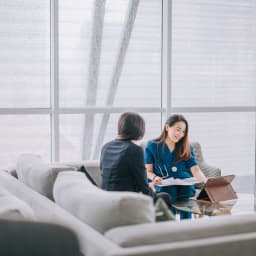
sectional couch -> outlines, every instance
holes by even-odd
[[[227,216],[197,219],[193,220],[156,222],[154,218],[154,208],[151,198],[136,193],[116,192],[109,192],[103,191],[92,184],[83,173],[77,171],[83,163],[97,182],[100,182],[98,162],[94,161],[79,163],[58,163],[52,164],[44,163],[39,156],[31,155],[22,155],[17,163],[17,178],[4,171],[0,171],[0,188],[20,201],[18,207],[23,214],[25,219],[31,219],[32,221],[58,224],[66,227],[75,232],[78,237],[82,254],[88,256],[102,256],[141,255],[145,256],[156,255],[160,256],[165,255],[180,256],[184,255],[197,256],[202,255],[206,256],[227,255],[234,256],[239,255],[250,256],[255,255],[256,247],[256,214],[247,215]]]

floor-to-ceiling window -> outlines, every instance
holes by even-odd
[[[103,0],[77,1],[75,6],[71,0],[59,1],[59,52],[60,74],[59,79],[60,107],[64,109],[70,109],[69,113],[60,115],[60,159],[72,158],[97,159],[103,143],[115,137],[117,120],[121,112],[128,110],[137,111],[143,114],[147,124],[146,137],[154,136],[159,132],[161,124],[161,47],[162,25],[162,3],[158,0],[129,1],[125,0]],[[79,108],[84,111],[77,112]],[[76,114],[71,112],[76,110]]]
[[[233,173],[240,177],[233,182],[239,182],[240,191],[252,191],[255,169],[256,83],[256,2],[251,0],[163,0],[170,8],[162,8],[162,0],[58,0],[14,0],[10,1],[0,0],[0,64],[1,68],[0,85],[0,165],[4,167],[15,164],[18,155],[27,152],[39,153],[47,160],[63,160],[98,159],[102,144],[115,137],[117,119],[122,111],[137,111],[144,116],[147,125],[145,140],[158,135],[161,129],[162,113],[184,113],[190,124],[190,139],[201,143],[206,161],[221,168],[223,175]],[[161,23],[168,12],[169,23]]]
[[[256,1],[246,0],[237,0],[233,1],[223,0],[174,0],[171,7],[172,11],[172,20],[170,28],[172,32],[171,57],[171,104],[170,108],[172,112],[182,112],[187,117],[190,124],[190,134],[191,140],[195,140],[201,143],[206,161],[221,168],[223,175],[236,173],[237,177],[234,181],[234,186],[243,192],[253,192],[255,167],[256,101]]]
[[[0,117],[1,121],[0,132],[0,159],[1,167],[15,164],[19,153],[36,153],[42,155],[45,160],[65,160],[98,159],[102,144],[116,136],[117,119],[121,112],[128,111],[136,111],[143,115],[147,124],[146,135],[147,139],[157,135],[161,128],[162,98],[161,91],[162,2],[158,0],[58,0],[16,0],[8,1],[0,0],[0,57],[1,72],[0,81]]]
[[[50,123],[50,51],[50,5],[49,1],[41,0],[14,0],[10,1],[0,0],[0,163],[2,167],[15,164],[16,157],[23,152],[35,152],[49,159],[51,154],[50,145],[51,140]]]

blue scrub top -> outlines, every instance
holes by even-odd
[[[183,179],[192,177],[191,173],[190,168],[198,164],[195,159],[194,148],[190,146],[191,153],[191,157],[188,161],[182,160],[175,164],[174,161],[176,154],[177,153],[175,149],[171,152],[168,147],[164,142],[158,143],[149,140],[145,149],[145,164],[153,164],[154,173],[158,176],[165,178],[173,177],[174,178],[179,178]]]

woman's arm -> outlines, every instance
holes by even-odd
[[[150,180],[152,180],[152,184],[155,185],[160,185],[162,181],[162,178],[156,175],[153,170],[153,164],[147,164],[145,165],[146,167],[147,175]]]
[[[207,179],[205,175],[203,173],[198,165],[194,165],[196,166],[192,166],[190,169],[190,170],[193,175],[198,181],[206,183]]]
[[[145,165],[148,179],[152,180],[152,186],[159,185],[161,184],[162,180],[162,178],[158,176],[154,173],[154,169],[153,164],[155,160],[155,151],[156,151],[154,143],[150,141],[147,145],[145,149]]]
[[[137,146],[134,146],[129,148],[129,167],[131,172],[132,172],[139,190],[144,194],[150,195],[153,196],[152,189],[149,185],[147,180],[147,176],[144,163],[144,159],[143,152],[141,148]]]
[[[192,174],[198,181],[206,183],[207,179],[204,174],[201,170],[196,161],[195,156],[195,152],[193,147],[191,146],[190,145],[191,154],[191,158],[187,161],[188,165],[190,168],[190,170]]]

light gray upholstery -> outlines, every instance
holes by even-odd
[[[153,222],[155,218],[154,213],[153,201],[151,197],[141,194],[131,192],[127,192],[105,191],[93,185],[82,172],[63,172],[59,174],[54,185],[54,196],[55,202],[92,227],[102,233],[109,229],[120,226]]]
[[[256,215],[239,215],[231,217],[229,216],[216,217],[210,220],[208,219],[203,219],[198,222],[198,221],[185,220],[181,222],[162,222],[157,224],[148,224],[134,225],[127,227],[122,227],[114,228],[106,232],[105,236],[119,245],[123,247],[129,247],[145,245],[149,245],[172,242],[191,240],[222,236],[240,233],[248,233],[256,231]],[[156,231],[152,232],[153,228]]]
[[[209,256],[215,256],[218,254],[228,256],[255,256],[256,242],[255,222],[256,215],[242,216],[213,217],[208,219],[197,219],[192,221],[176,222],[174,221],[170,222],[150,223],[124,227],[120,227],[121,233],[118,227],[108,233],[112,232],[113,236],[106,237],[98,232],[90,226],[82,222],[48,199],[34,191],[21,182],[5,172],[0,172],[0,185],[13,194],[28,203],[33,209],[37,219],[41,221],[59,224],[69,227],[78,235],[82,253],[87,256],[165,256],[169,255],[174,256],[196,256],[200,255]],[[135,242],[138,246],[132,246]],[[105,213],[103,207],[101,212]],[[104,217],[108,219],[107,213]],[[116,236],[120,236],[119,241]],[[130,247],[122,247],[127,245]]]
[[[102,179],[100,170],[99,165],[99,160],[82,160],[84,161],[68,162],[61,162],[61,164],[64,164],[74,168],[78,169],[82,166],[84,166],[90,175],[99,187],[101,185],[101,181]]]
[[[64,171],[76,170],[74,168],[63,164],[57,163],[46,163],[42,160],[40,156],[33,154],[22,154],[18,159],[16,166],[17,175],[19,180],[20,180],[41,194],[51,199],[53,198],[52,192],[53,190],[53,185],[58,173]]]
[[[18,219],[35,220],[35,217],[33,209],[26,203],[6,190],[4,188],[0,187],[0,218],[11,219]]]
[[[214,256],[218,255],[233,256],[254,256],[256,249],[256,215],[223,216],[191,220],[151,223],[116,227],[109,231],[103,235],[91,226],[81,221],[55,203],[40,194],[6,172],[0,171],[0,186],[28,204],[33,209],[36,219],[43,222],[54,223],[62,225],[70,228],[77,234],[81,248],[83,254],[87,256],[165,256]],[[112,217],[107,214],[103,205],[101,208],[103,218],[107,221]],[[70,200],[69,204],[75,203],[70,199],[66,198],[66,200]],[[99,171],[97,165],[95,171]],[[63,192],[63,200],[65,200],[65,196]],[[107,193],[107,191],[102,191],[102,193]],[[84,204],[87,203],[85,199]]]
[[[195,153],[195,157],[198,164],[200,168],[207,178],[208,177],[214,177],[221,176],[221,169],[217,167],[211,166],[206,163],[203,156],[202,149],[200,143],[196,142],[191,142],[191,144],[194,149]]]
[[[8,191],[29,205],[33,209],[35,217],[37,221],[58,224],[62,225],[71,229],[78,235],[83,254],[87,256],[101,256],[106,255],[106,251],[110,251],[117,247],[114,243],[107,239],[98,232],[89,226],[78,219],[58,205],[46,197],[42,195],[35,191],[6,172],[0,170],[0,186]]]

